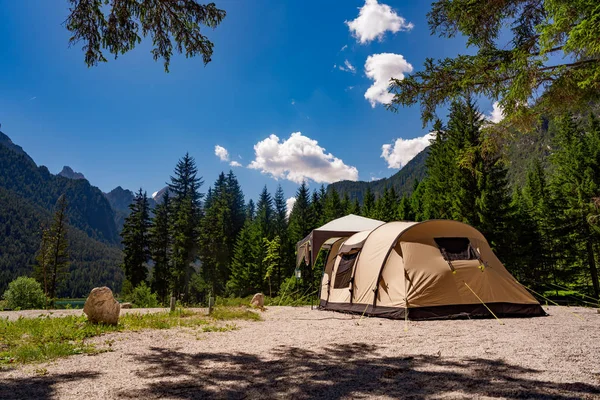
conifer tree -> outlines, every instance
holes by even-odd
[[[423,188],[425,201],[423,205],[424,219],[450,219],[452,216],[452,197],[454,189],[453,184],[457,174],[456,155],[454,150],[450,145],[448,135],[439,119],[434,126],[434,132],[436,132],[436,137],[432,141],[429,147],[429,154],[426,161],[427,177],[423,182],[424,186]]]
[[[41,238],[40,247],[35,257],[34,276],[40,283],[44,291],[44,293],[47,297],[49,295],[48,290],[49,279],[50,249],[50,230],[42,225],[41,230]]]
[[[68,273],[69,265],[69,244],[67,236],[68,230],[68,220],[67,213],[68,203],[64,194],[58,198],[55,208],[55,212],[48,233],[48,246],[49,258],[47,271],[49,275],[48,296],[51,299],[55,299],[60,284],[65,280]]]
[[[323,212],[324,218],[325,218],[324,223],[326,223],[341,217],[344,216],[344,211],[345,211],[342,207],[342,203],[338,193],[334,186],[330,186],[331,189],[326,193]]]
[[[189,283],[192,275],[195,271],[194,264],[197,259],[200,220],[202,216],[201,203],[202,195],[199,190],[203,183],[202,178],[197,176],[197,167],[193,157],[188,153],[178,162],[168,187],[172,195],[172,207],[173,211],[172,226],[173,237],[172,252],[172,279],[171,288],[174,295],[185,297],[189,291]]]
[[[403,195],[399,203],[398,208],[398,219],[405,221],[415,221],[415,216],[412,210],[411,206],[410,197],[405,195]]]
[[[171,201],[168,189],[163,196],[161,204],[157,204],[154,210],[154,217],[150,229],[150,250],[152,259],[154,263],[151,286],[152,290],[156,292],[161,302],[165,303],[169,293],[169,286],[171,274],[171,243],[172,245],[170,226],[171,228]]]
[[[313,189],[310,201],[310,225],[313,229],[318,227],[326,223],[324,213],[324,202],[326,193],[322,185],[320,193]]]
[[[600,189],[600,172],[597,159],[592,158],[600,152],[597,146],[598,129],[593,120],[588,128],[589,133],[579,127],[571,114],[560,119],[557,140],[558,150],[552,155],[551,160],[555,170],[552,181],[554,194],[561,211],[560,225],[562,229],[568,229],[571,234],[564,237],[564,241],[571,244],[568,255],[569,259],[587,266],[595,296],[600,298],[600,288],[595,253],[599,238],[589,219],[597,212],[594,199],[598,197],[598,193]]]
[[[356,215],[360,215],[361,214],[361,210],[359,202],[357,198],[354,199],[354,200],[350,202],[348,207],[346,210],[346,215],[352,214]]]
[[[227,283],[227,291],[231,294],[242,297],[246,296],[262,289],[263,276],[260,270],[260,265],[263,259],[259,259],[261,252],[257,245],[262,245],[258,224],[255,220],[247,219],[236,241],[231,267],[231,272],[230,277]]]
[[[256,209],[254,201],[251,198],[245,208],[245,214],[246,220],[254,220],[256,216]]]
[[[308,187],[304,181],[296,192],[296,200],[290,214],[288,228],[291,243],[294,245],[312,231],[313,227],[310,220],[310,214],[311,216],[310,208],[311,206]]]
[[[274,218],[273,199],[268,191],[266,186],[264,186],[260,194],[257,202],[256,219],[260,231],[262,236],[270,239],[273,235],[274,225]]]
[[[149,206],[146,193],[140,188],[134,200],[129,206],[130,214],[125,220],[124,226],[121,234],[124,254],[123,267],[125,273],[125,277],[134,289],[141,283],[147,279],[147,264],[150,259],[150,240],[149,231],[150,225]]]
[[[275,214],[274,223],[274,230],[275,236],[279,238],[279,256],[277,265],[275,266],[274,277],[274,283],[277,290],[279,288],[283,279],[292,273],[294,262],[293,258],[294,253],[292,249],[292,245],[289,243],[288,232],[287,205],[282,187],[279,184],[274,197]]]
[[[375,207],[375,197],[370,187],[367,187],[364,197],[362,211],[362,216],[369,218],[373,218],[374,217]]]

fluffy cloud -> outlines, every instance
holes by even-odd
[[[392,144],[384,144],[382,147],[382,152],[381,157],[385,159],[388,164],[388,168],[400,169],[403,167],[420,152],[430,145],[430,140],[435,138],[435,132],[430,132],[423,136],[412,139],[405,139],[399,138]]]
[[[410,31],[414,26],[412,23],[408,22],[402,17],[397,14],[390,6],[384,4],[380,4],[375,0],[366,0],[364,6],[359,9],[359,14],[357,18],[351,21],[344,21],[348,26],[351,33],[357,39],[359,43],[364,44],[368,43],[376,39],[382,39],[386,31],[394,33],[401,31]]]
[[[291,197],[286,200],[286,214],[289,219],[290,214],[296,201],[296,199],[295,197]]]
[[[391,78],[404,79],[404,74],[413,71],[412,65],[406,61],[402,55],[390,53],[383,53],[379,54],[370,55],[365,62],[365,72],[366,76],[374,81],[372,85],[365,92],[364,96],[370,103],[374,109],[377,103],[386,104],[392,102],[393,96],[388,90]]]
[[[232,167],[240,167],[243,165],[240,162],[236,161],[232,161],[228,164]]]
[[[299,132],[295,132],[288,139],[282,141],[274,134],[254,145],[255,158],[247,167],[259,170],[265,174],[269,174],[276,179],[286,179],[297,183],[301,183],[308,179],[318,183],[329,183],[341,180],[358,180],[358,171],[355,167],[346,165],[341,159],[335,157],[330,153],[326,153],[324,148],[320,147],[317,141],[304,136]]]
[[[228,150],[223,147],[219,145],[216,145],[215,148],[215,155],[222,161],[229,161],[229,155]]]
[[[494,123],[498,123],[502,121],[504,117],[502,108],[497,101],[493,103],[493,108],[489,115],[485,116],[487,117],[485,118]]]

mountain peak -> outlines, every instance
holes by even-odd
[[[2,145],[6,147],[16,153],[20,155],[24,155],[27,159],[35,165],[35,163],[31,157],[24,151],[22,147],[15,144],[13,142],[7,135],[0,131],[0,145]]]
[[[64,166],[62,170],[58,175],[69,179],[76,179],[74,180],[81,179],[86,179],[84,175],[82,173],[76,172],[70,167],[68,166]]]

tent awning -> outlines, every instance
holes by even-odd
[[[303,259],[306,264],[314,265],[314,263],[320,250],[329,240],[334,239],[332,243],[339,238],[351,236],[358,232],[374,229],[385,222],[359,216],[352,214],[346,216],[332,221],[314,230],[302,240],[297,243],[297,256],[296,265],[299,266]]]

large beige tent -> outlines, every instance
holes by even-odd
[[[326,264],[321,288],[320,307],[324,309],[401,319],[426,319],[464,317],[490,317],[488,307],[498,316],[538,316],[546,315],[539,303],[506,269],[493,252],[485,238],[478,230],[464,223],[446,220],[432,220],[424,222],[389,222],[369,231],[360,232],[347,238],[338,239],[332,244]]]
[[[296,266],[300,265],[303,260],[308,264],[313,265],[319,252],[323,246],[328,247],[339,238],[346,238],[360,231],[371,230],[383,224],[385,222],[351,214],[334,220],[322,226],[315,229],[303,239],[297,243],[297,255]]]

